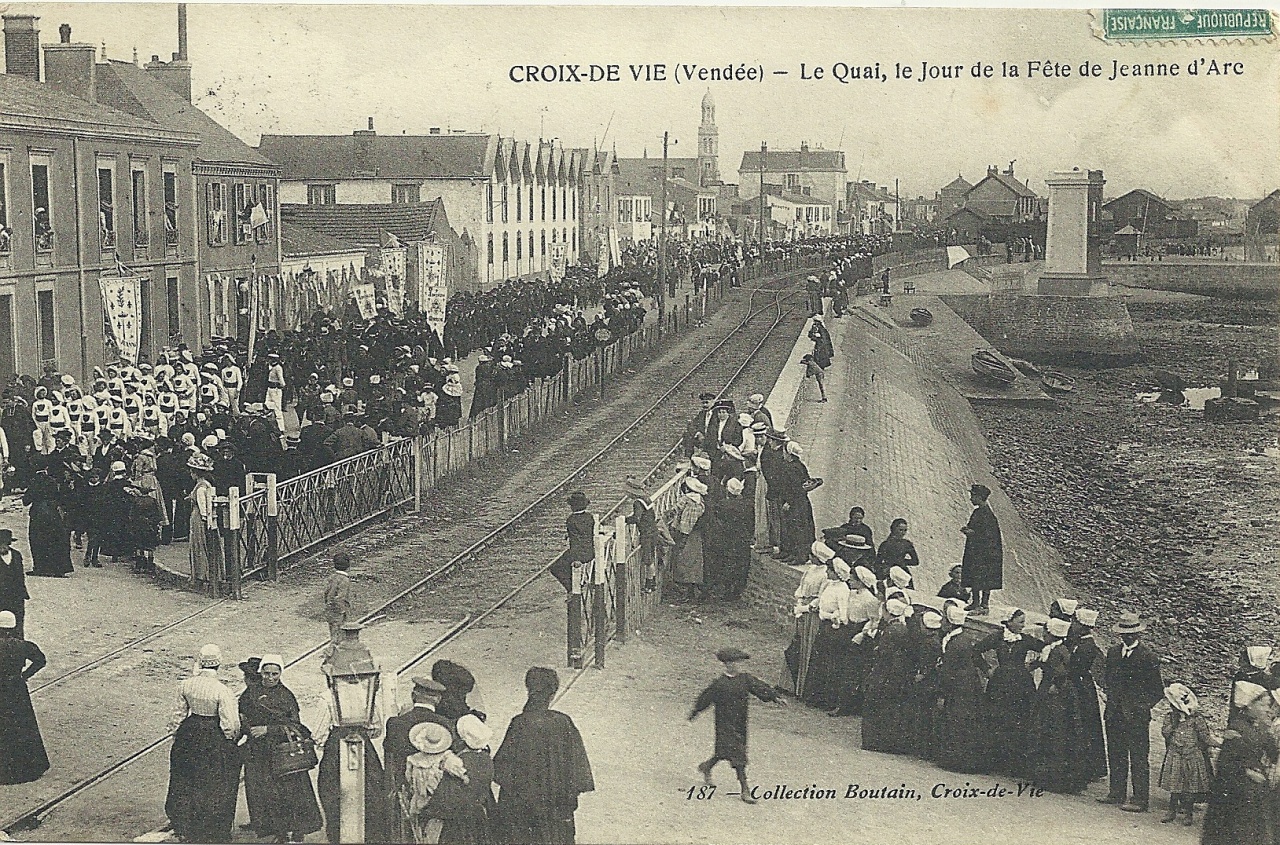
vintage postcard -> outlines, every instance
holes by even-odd
[[[1280,21],[1271,9],[986,9],[717,6],[97,3],[7,3],[0,94],[0,840],[83,842],[728,843],[1280,843]]]

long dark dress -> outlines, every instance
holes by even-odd
[[[1238,736],[1227,735],[1218,757],[1216,775],[1212,778],[1208,807],[1204,818],[1201,845],[1274,845],[1277,822],[1275,800],[1267,783],[1257,783],[1246,775],[1247,769],[1262,773],[1277,761],[1277,743],[1264,726],[1255,724],[1246,718],[1235,718],[1228,725]]]
[[[1068,668],[1075,691],[1085,745],[1080,751],[1086,763],[1086,772],[1091,780],[1107,776],[1108,770],[1100,705],[1092,669],[1094,663],[1103,653],[1090,635],[1076,641],[1071,651]]]
[[[1005,642],[1002,631],[996,631],[980,641],[974,650],[975,666],[986,669],[984,654],[995,652],[998,665],[988,679],[985,692],[987,739],[992,770],[1014,777],[1024,777],[1027,772],[1026,754],[1030,711],[1036,689],[1031,672],[1026,665],[1026,653],[1039,650],[1044,644],[1024,636],[1014,642]]]
[[[256,831],[259,836],[277,836],[289,833],[306,834],[321,830],[322,820],[310,772],[300,772],[281,778],[273,778],[270,767],[270,751],[273,746],[288,741],[286,726],[308,737],[310,733],[300,721],[298,704],[292,692],[281,683],[273,687],[256,686],[242,694],[239,700],[239,711],[243,729],[248,734],[251,727],[266,726],[269,730],[263,738],[249,738],[245,772],[246,782],[253,779],[261,799],[261,812]]]
[[[1003,555],[1001,531],[996,517],[987,502],[975,508],[967,525],[973,532],[967,534],[962,562],[963,571],[962,584],[976,590],[994,590],[1002,588]]]
[[[175,831],[183,841],[209,843],[227,842],[234,822],[240,760],[238,749],[223,733],[218,716],[206,716],[191,714],[184,719],[175,734],[170,754],[170,777],[165,809]]]
[[[24,503],[30,506],[29,517],[29,544],[32,555],[33,575],[59,576],[72,572],[70,541],[70,529],[60,506],[58,490],[54,481],[46,474],[38,474],[33,477],[23,499]]]
[[[443,823],[438,841],[440,845],[489,845],[493,840],[492,826],[496,815],[496,803],[493,796],[493,762],[487,750],[467,750],[457,753],[466,770],[468,780],[465,784],[458,778],[444,777],[424,812],[427,817],[441,819]]]
[[[747,747],[748,695],[753,695],[763,701],[774,701],[778,697],[773,688],[748,673],[741,673],[734,676],[721,675],[700,693],[689,716],[690,720],[708,708],[714,706],[715,740],[713,759],[727,761],[736,769],[744,769],[748,762]]]
[[[1086,738],[1081,723],[1077,692],[1070,674],[1070,660],[1064,642],[1050,650],[1047,661],[1040,663],[1041,681],[1035,693],[1028,731],[1029,775],[1039,787],[1056,793],[1076,793],[1082,790],[1090,780],[1088,760],[1082,752],[1086,746]]]
[[[908,723],[910,727],[911,752],[922,759],[932,759],[937,740],[937,716],[935,704],[939,696],[939,683],[938,664],[941,657],[941,629],[927,629],[921,628],[913,633],[913,648],[914,672],[906,706]]]
[[[31,782],[40,778],[50,767],[27,687],[27,680],[46,665],[46,657],[35,644],[11,635],[0,635],[0,785],[11,785]]]
[[[361,735],[361,731],[355,728],[333,727],[325,743],[317,777],[317,787],[320,801],[324,810],[326,834],[329,842],[335,845],[341,841],[340,786],[340,759],[342,742],[349,735]],[[391,838],[387,822],[390,816],[386,800],[389,788],[384,779],[383,767],[371,740],[364,734],[365,800],[364,841],[369,843],[390,842]]]
[[[984,714],[985,705],[980,673],[974,663],[975,638],[963,631],[948,642],[940,659],[938,672],[939,694],[943,704],[937,723],[937,739],[935,747],[935,762],[943,768],[956,772],[976,773],[988,771],[990,766]]]
[[[745,588],[749,569],[754,501],[739,495],[715,501],[709,509],[705,533],[705,556],[709,568],[708,583],[727,599],[737,599]]]
[[[915,671],[911,638],[904,624],[891,623],[881,629],[875,638],[871,669],[863,685],[862,749],[867,750],[894,753],[909,753],[911,749],[910,711],[907,705],[912,690]]]

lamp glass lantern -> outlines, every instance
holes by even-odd
[[[343,727],[356,727],[367,726],[374,723],[376,702],[380,681],[380,670],[367,648],[354,638],[340,644],[331,661],[324,666],[328,684],[332,698],[337,725]]]

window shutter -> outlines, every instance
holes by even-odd
[[[207,239],[209,245],[217,245],[217,238],[216,231],[217,225],[216,221],[215,194],[215,185],[213,182],[206,184],[206,195],[205,199],[206,217]]]

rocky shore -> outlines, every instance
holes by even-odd
[[[1253,644],[1280,645],[1280,555],[1280,453],[1276,450],[1280,416],[1267,413],[1259,423],[1206,424],[1201,410],[1139,400],[1137,394],[1149,389],[1154,369],[1172,372],[1190,386],[1216,385],[1230,358],[1273,378],[1280,346],[1280,309],[1274,304],[1146,294],[1128,304],[1146,363],[1102,371],[1064,370],[1077,378],[1077,390],[1048,409],[979,404],[974,409],[985,430],[995,472],[1024,517],[1063,555],[1076,596],[1112,620],[1123,609],[1139,610],[1151,623],[1149,639],[1167,659],[1166,681],[1183,680],[1220,713],[1241,647]]]

